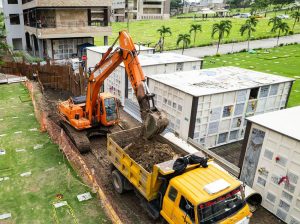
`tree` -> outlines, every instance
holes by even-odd
[[[184,53],[184,49],[187,48],[191,41],[190,38],[190,34],[179,34],[177,41],[177,47],[182,41],[182,54]]]
[[[253,16],[250,17],[250,18],[246,20],[245,24],[242,25],[240,29],[241,36],[243,36],[246,31],[248,35],[247,41],[248,39],[248,52],[250,49],[250,40],[252,32],[255,32],[256,30],[255,28],[258,22],[258,20]]]
[[[277,47],[279,43],[280,34],[283,33],[287,34],[290,28],[289,27],[287,23],[282,21],[282,19],[275,17],[273,18],[271,18],[269,22],[269,26],[271,24],[273,24],[273,28],[272,26],[271,32],[278,32],[277,39]],[[275,19],[276,18],[278,19]]]
[[[182,1],[180,0],[171,0],[170,4],[170,8],[173,9],[177,9],[181,7],[182,5]]]
[[[299,11],[295,11],[292,15],[292,16],[295,20],[294,21],[292,30],[294,30],[294,28],[296,24],[296,22],[299,22],[300,20],[300,12]]]
[[[160,42],[161,44],[160,51],[161,53],[164,49],[165,38],[167,35],[171,36],[172,34],[170,27],[166,27],[164,25],[156,31],[159,32],[160,36]]]
[[[226,34],[228,36],[232,27],[231,21],[229,20],[223,20],[219,22],[221,23],[217,23],[213,24],[212,33],[212,39],[217,33],[218,36],[217,54],[218,54],[220,43],[223,38],[225,35]]]
[[[192,24],[190,28],[190,35],[193,31],[194,33],[194,46],[195,44],[196,36],[198,31],[201,32],[202,32],[202,26],[199,24]]]

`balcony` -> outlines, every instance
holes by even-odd
[[[112,4],[112,0],[78,0],[74,1],[66,0],[22,0],[23,8],[23,10],[31,8],[43,7],[46,8],[53,8],[72,7],[98,7],[105,6],[110,7]]]
[[[102,26],[103,22],[84,23],[86,22],[73,22],[62,24],[52,23],[42,24],[39,22],[35,23],[31,22],[30,24],[25,24],[25,32],[28,32],[30,35],[33,34],[39,39],[62,38],[86,37],[91,37],[108,36],[112,34],[112,28],[109,26]]]

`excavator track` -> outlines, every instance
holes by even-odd
[[[64,121],[61,121],[60,123],[62,128],[77,148],[81,154],[84,153],[90,152],[90,142],[87,136],[87,132],[85,131],[79,131],[73,128],[71,125]]]

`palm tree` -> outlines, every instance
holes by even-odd
[[[221,23],[217,23],[213,24],[212,33],[212,38],[214,38],[215,34],[218,34],[218,40],[217,53],[218,55],[219,47],[220,43],[226,33],[227,37],[228,36],[232,27],[231,21],[229,20],[223,20],[219,22]]]
[[[282,21],[282,19],[277,18],[276,20],[273,18],[271,18],[269,22],[269,24],[273,23],[273,28],[272,26],[271,32],[277,32],[278,30],[277,41],[277,47],[279,43],[280,34],[283,33],[287,34],[287,32],[288,32],[290,28],[287,23]]]
[[[295,11],[292,15],[293,18],[295,19],[294,22],[292,30],[294,30],[294,28],[296,24],[296,22],[299,22],[300,20],[300,12],[299,11]]]
[[[164,49],[164,44],[165,38],[167,35],[171,36],[172,34],[170,27],[166,27],[164,25],[156,31],[159,32],[160,36],[161,47],[160,50],[162,52]]]
[[[190,32],[190,35],[193,31],[194,33],[194,44],[195,46],[196,34],[197,36],[197,31],[202,32],[202,26],[199,24],[192,24],[190,28],[189,34]]]
[[[258,22],[258,20],[253,16],[250,17],[250,18],[246,20],[245,24],[242,25],[240,29],[241,36],[243,36],[246,31],[248,34],[248,52],[250,49],[250,43],[251,33],[256,31],[256,29],[255,28]]]
[[[184,53],[184,49],[187,48],[191,41],[190,38],[190,34],[179,34],[177,41],[177,47],[182,41],[182,54]]]
[[[274,17],[269,19],[268,25],[273,24],[274,27],[275,25],[275,24],[279,23],[282,19],[276,16]]]

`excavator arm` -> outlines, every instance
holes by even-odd
[[[118,37],[114,43],[103,56],[100,62],[96,66],[89,78],[86,99],[86,113],[89,120],[92,121],[95,110],[98,97],[99,91],[106,78],[123,62],[125,66],[126,72],[136,95],[140,107],[141,117],[143,122],[144,132],[143,134],[148,140],[158,134],[162,133],[168,125],[168,120],[166,114],[156,108],[154,101],[154,94],[149,91],[143,71],[138,59],[138,55],[133,42],[129,34],[125,31],[121,31]],[[114,45],[119,39],[119,47],[112,52]]]

